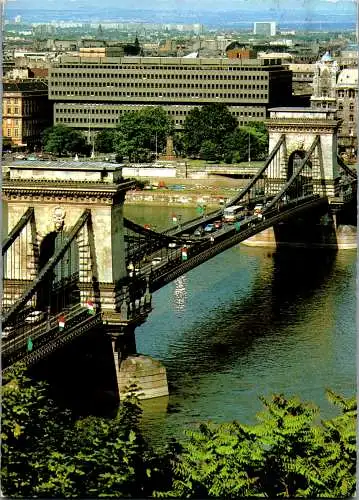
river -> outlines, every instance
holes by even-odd
[[[159,398],[144,402],[144,426],[148,435],[156,441],[171,436],[180,437],[185,426],[208,420],[219,422],[238,420],[245,423],[255,423],[255,415],[263,407],[257,396],[281,392],[288,396],[295,394],[320,406],[324,417],[331,417],[335,412],[325,398],[325,387],[348,396],[355,395],[356,386],[356,251],[288,250],[276,251],[239,245],[224,252],[156,292],[153,296],[154,309],[146,322],[136,330],[137,351],[162,361],[166,368],[170,391],[170,398]],[[150,224],[160,230],[170,225],[174,212],[185,220],[195,216],[195,209],[185,208],[125,206],[125,216],[142,224]]]

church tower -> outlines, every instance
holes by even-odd
[[[311,107],[324,109],[336,107],[336,86],[337,76],[340,70],[340,69],[337,63],[327,51],[316,64],[315,69],[313,83],[313,93],[311,97]]]

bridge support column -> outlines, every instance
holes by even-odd
[[[136,353],[135,330],[135,325],[132,324],[121,328],[122,332],[117,335],[112,333],[112,345],[118,390],[120,398],[125,397],[131,384],[136,384],[138,388],[137,395],[140,399],[148,399],[169,395],[166,371],[166,369],[161,362],[151,357],[142,354]]]

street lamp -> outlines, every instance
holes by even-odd
[[[251,159],[251,155],[250,157],[251,150],[250,133],[248,130],[248,165],[250,168]]]
[[[95,157],[95,155],[94,136],[91,129],[92,125],[92,112],[93,106],[97,106],[95,105],[87,104],[84,105],[87,106],[88,110],[88,144],[92,145],[91,159]]]

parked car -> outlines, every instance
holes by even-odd
[[[206,225],[204,229],[204,232],[209,233],[214,232],[216,229],[214,224],[212,223],[210,223]]]
[[[25,319],[25,322],[33,324],[38,323],[45,319],[45,312],[37,310],[34,310],[36,311],[32,311]]]
[[[158,257],[154,257],[152,260],[152,265],[155,266],[160,264],[162,260],[162,259],[159,255]]]

